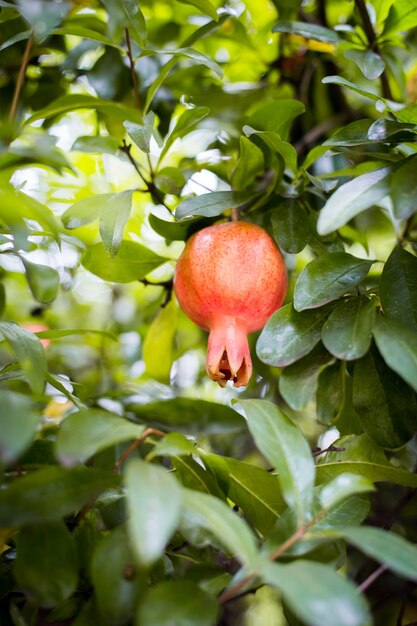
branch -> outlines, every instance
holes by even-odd
[[[145,429],[141,436],[136,439],[127,449],[120,457],[115,464],[113,468],[113,474],[117,474],[121,467],[124,462],[128,457],[148,436],[153,435],[164,437],[166,433],[162,431],[150,427]]]
[[[387,564],[382,564],[370,575],[360,584],[358,588],[360,592],[363,592],[367,590],[369,586],[371,586],[388,568]]]
[[[14,120],[16,115],[19,99],[23,86],[28,65],[33,42],[32,37],[29,37],[27,41],[22,60],[13,96],[11,107],[9,114],[9,119]]]
[[[141,100],[138,86],[137,77],[135,71],[135,64],[132,53],[131,42],[130,36],[128,28],[125,28],[125,35],[127,47],[127,53],[129,61],[131,76],[136,103],[138,109],[141,110]]]
[[[362,24],[371,49],[376,53],[381,55],[377,40],[377,37],[373,27],[366,7],[365,0],[355,0],[355,5],[361,17]],[[388,99],[392,99],[392,94],[385,68],[380,77],[383,96]]]
[[[173,280],[172,278],[165,281],[155,282],[150,281],[146,279],[139,279],[139,281],[146,286],[158,286],[162,287],[167,291],[166,296],[162,304],[161,303],[161,308],[163,308],[167,305],[171,298],[173,289]]]

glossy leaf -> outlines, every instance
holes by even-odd
[[[139,148],[142,151],[149,154],[150,150],[150,143],[154,127],[154,123],[155,117],[153,112],[150,112],[143,117],[143,124],[137,124],[128,121],[123,123],[129,136]]]
[[[128,240],[122,240],[117,256],[113,257],[109,256],[103,244],[97,244],[88,248],[84,254],[81,261],[85,268],[102,279],[114,282],[125,283],[136,281],[142,279],[148,274],[166,261],[166,260],[155,253],[151,250],[136,242]]]
[[[417,186],[417,159],[414,155],[403,161],[393,174],[391,186],[391,196],[393,203],[393,210],[394,214],[397,219],[409,219],[417,210],[416,202]]]
[[[317,225],[317,230],[320,235],[325,235],[347,224],[350,220],[361,212],[376,204],[390,192],[390,185],[392,170],[390,167],[384,167],[361,175],[342,185],[336,190],[326,203],[320,213]]]
[[[335,30],[331,29],[312,23],[307,22],[287,21],[281,20],[272,28],[273,32],[293,33],[309,39],[323,42],[336,44],[339,42],[339,38]]]
[[[394,33],[404,31],[414,27],[417,25],[417,8],[414,3],[407,0],[396,0],[396,2],[392,4],[385,23],[383,32],[384,36],[393,34]]]
[[[251,115],[247,121],[247,124],[254,129],[268,131],[279,134],[282,140],[286,141],[288,137],[290,127],[294,119],[306,111],[304,105],[299,101],[292,99],[283,98],[262,103]]]
[[[255,528],[264,534],[270,531],[285,507],[285,503],[279,490],[276,478],[268,472],[254,465],[231,458],[217,455],[204,455],[204,462],[214,474],[222,489],[229,499],[237,505]]]
[[[196,443],[180,433],[173,432],[166,435],[158,441],[147,458],[152,458],[156,456],[180,456],[184,455],[187,456],[193,454]]]
[[[41,414],[33,412],[33,406],[30,398],[21,394],[15,393],[4,388],[1,393],[0,416],[0,465],[6,465],[17,458],[27,449],[34,438],[37,428],[41,418]]]
[[[215,599],[194,582],[187,580],[172,580],[159,583],[149,590],[143,599],[138,610],[136,624],[138,626],[216,626],[219,609],[218,604]]]
[[[365,259],[360,259],[344,252],[331,252],[315,259],[307,265],[298,277],[294,292],[294,306],[297,311],[319,307],[342,296],[365,278],[373,262]]]
[[[380,281],[380,297],[382,306],[386,317],[411,328],[417,329],[417,258],[400,246],[396,246],[390,255],[384,266]]]
[[[169,383],[170,373],[174,358],[174,342],[178,312],[178,306],[172,298],[165,307],[161,308],[157,315],[149,327],[143,345],[142,353],[146,368],[147,374],[151,377],[163,383]]]
[[[388,566],[388,568],[398,575],[417,582],[417,546],[411,543],[405,539],[391,532],[377,528],[363,526],[359,528],[343,528],[343,534],[347,541],[366,554],[370,557]]]
[[[216,9],[213,5],[209,0],[177,0],[185,4],[187,4],[195,7],[202,13],[209,16],[216,21],[219,19]]]
[[[385,64],[380,55],[369,49],[365,50],[349,49],[344,53],[344,57],[354,62],[359,68],[367,80],[373,80],[379,77],[383,72],[385,68]]]
[[[75,544],[72,536],[62,521],[27,526],[20,530],[17,539],[17,555],[15,573],[19,586],[38,603],[44,607],[52,607],[70,597],[75,590],[78,579],[78,562]]]
[[[132,576],[126,576],[126,572],[132,563],[132,557],[125,528],[122,524],[101,538],[94,551],[91,562],[91,575],[98,607],[104,619],[116,624],[125,623],[133,617],[138,601],[141,586],[141,582],[137,573]]]
[[[108,253],[112,256],[117,254],[121,244],[126,223],[129,218],[131,209],[133,189],[114,194],[113,198],[109,198],[107,202],[101,208],[99,219],[99,229],[101,238]]]
[[[398,374],[417,392],[417,331],[385,318],[379,316],[374,331],[374,336],[378,349],[388,366]]]
[[[126,419],[98,409],[85,409],[70,414],[61,424],[56,441],[56,453],[62,464],[69,467],[78,463],[85,461],[101,450],[122,442],[136,439],[144,432],[144,426],[133,423]]]
[[[56,298],[60,282],[59,275],[57,271],[49,266],[32,263],[26,259],[22,259],[25,269],[28,283],[33,296],[39,303],[50,303]]]
[[[127,26],[129,33],[137,44],[141,47],[145,45],[147,36],[145,19],[140,8],[139,3],[135,0],[122,0],[121,3],[127,19]]]
[[[415,429],[415,417],[417,409],[417,401],[412,391],[396,374],[386,367],[380,356],[376,353],[369,353],[355,364],[353,379],[353,401],[364,431],[377,443],[385,448],[397,448],[406,443],[411,437]]]
[[[0,322],[0,335],[7,341],[14,352],[17,359],[27,378],[29,384],[35,395],[39,396],[43,392],[47,370],[44,349],[39,339],[32,333],[26,330],[14,322]]]
[[[243,409],[248,422],[248,426],[256,445],[268,461],[277,470],[283,496],[287,504],[294,509],[300,522],[308,519],[312,503],[315,474],[315,465],[307,442],[299,429],[276,405],[264,400],[240,400],[239,404]]]
[[[346,375],[342,365],[339,361],[323,369],[319,374],[317,388],[316,405],[316,409],[318,420],[321,424],[327,425],[336,421],[340,414],[343,402],[345,382],[344,378]]]
[[[213,495],[221,500],[225,500],[224,495],[217,482],[213,474],[205,467],[190,456],[178,455],[170,459],[172,463],[178,479],[184,487],[200,492]]]
[[[279,390],[284,399],[291,408],[295,410],[300,410],[314,397],[317,387],[319,375],[326,365],[334,360],[330,354],[319,345],[310,353],[295,363],[286,367],[280,376],[279,381]]]
[[[74,468],[70,470],[59,467],[46,467],[18,479],[7,488],[0,491],[0,528],[13,527],[31,523],[55,521],[74,512],[92,498],[106,490],[118,484],[118,479],[108,472],[84,467]]]
[[[210,111],[208,107],[196,107],[194,108],[186,109],[179,118],[178,118],[174,127],[166,139],[159,157],[159,161],[160,163],[176,139],[180,139],[190,132],[198,123],[208,115]]]
[[[320,495],[320,503],[324,508],[329,509],[350,497],[356,494],[373,491],[375,490],[371,482],[364,477],[356,474],[343,473],[334,478],[334,479],[322,488]]]
[[[259,137],[265,145],[269,147],[272,152],[281,156],[286,166],[294,173],[297,171],[297,153],[294,147],[290,143],[283,141],[278,133],[269,131],[259,131],[254,129],[249,126],[244,126],[243,130],[248,137],[253,136]]]
[[[258,357],[266,364],[283,367],[291,364],[308,354],[320,340],[322,325],[329,313],[329,308],[324,308],[299,312],[294,309],[292,305],[288,304],[273,314],[265,326],[258,340],[256,348]]]
[[[256,567],[258,560],[258,553],[255,538],[245,521],[233,512],[229,506],[214,496],[190,490],[183,489],[183,515],[188,522],[192,521],[193,525],[207,530],[236,558],[243,564],[249,567]]]
[[[291,608],[301,619],[312,626],[322,626],[325,622],[326,626],[369,626],[370,618],[365,601],[356,588],[352,583],[325,565],[309,561],[299,560],[287,565],[281,565],[277,563],[269,563],[262,566],[262,577],[265,582],[277,588]]]
[[[253,194],[246,192],[221,191],[208,193],[192,197],[182,201],[178,206],[175,213],[176,218],[180,220],[194,216],[214,217],[221,214],[226,210],[240,206],[250,201],[254,198]]]
[[[251,141],[246,136],[241,136],[239,142],[239,158],[235,168],[232,174],[232,179],[233,188],[239,191],[243,191],[251,186],[257,176],[264,166],[264,158],[261,150]]]
[[[230,432],[244,428],[244,420],[228,406],[222,404],[191,398],[179,397],[174,399],[157,401],[143,405],[133,404],[128,404],[128,409],[134,412],[136,416],[147,424],[164,430],[184,432],[188,434],[209,434]]]
[[[370,347],[372,336],[372,331],[375,319],[375,303],[367,298],[363,297],[355,297],[343,302],[334,309],[325,323],[322,330],[322,339],[325,346],[330,353],[342,360],[352,360],[360,358],[366,354]]]
[[[178,524],[180,515],[182,496],[180,486],[172,474],[168,473],[165,469],[138,459],[133,459],[127,466],[125,481],[127,493],[128,519],[128,531],[133,550],[139,565],[146,568],[151,566],[162,554]]]
[[[280,203],[273,211],[271,217],[271,223],[274,237],[280,247],[285,251],[289,253],[294,254],[302,251],[309,241],[313,233],[312,226],[310,222],[309,217],[305,210],[298,200],[289,198]]]

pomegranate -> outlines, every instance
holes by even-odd
[[[261,227],[247,222],[239,221],[213,225],[199,231],[189,239],[177,263],[174,279],[174,289],[181,308],[191,320],[209,332],[206,368],[208,375],[223,387],[231,379],[236,387],[247,385],[253,369],[246,335],[262,328],[273,312],[279,308],[285,296],[287,287],[287,275],[284,261],[274,241]]]

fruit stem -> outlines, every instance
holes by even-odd
[[[239,221],[239,209],[235,207],[231,209],[231,221],[235,222]]]

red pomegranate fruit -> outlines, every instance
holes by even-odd
[[[209,333],[206,369],[209,376],[224,387],[229,379],[238,387],[247,385],[252,371],[252,364],[246,335],[263,327],[271,315],[281,306],[287,290],[287,273],[281,253],[272,238],[259,226],[243,221],[218,224],[202,229],[189,239],[177,263],[174,279],[174,289],[180,306],[189,318]]]

